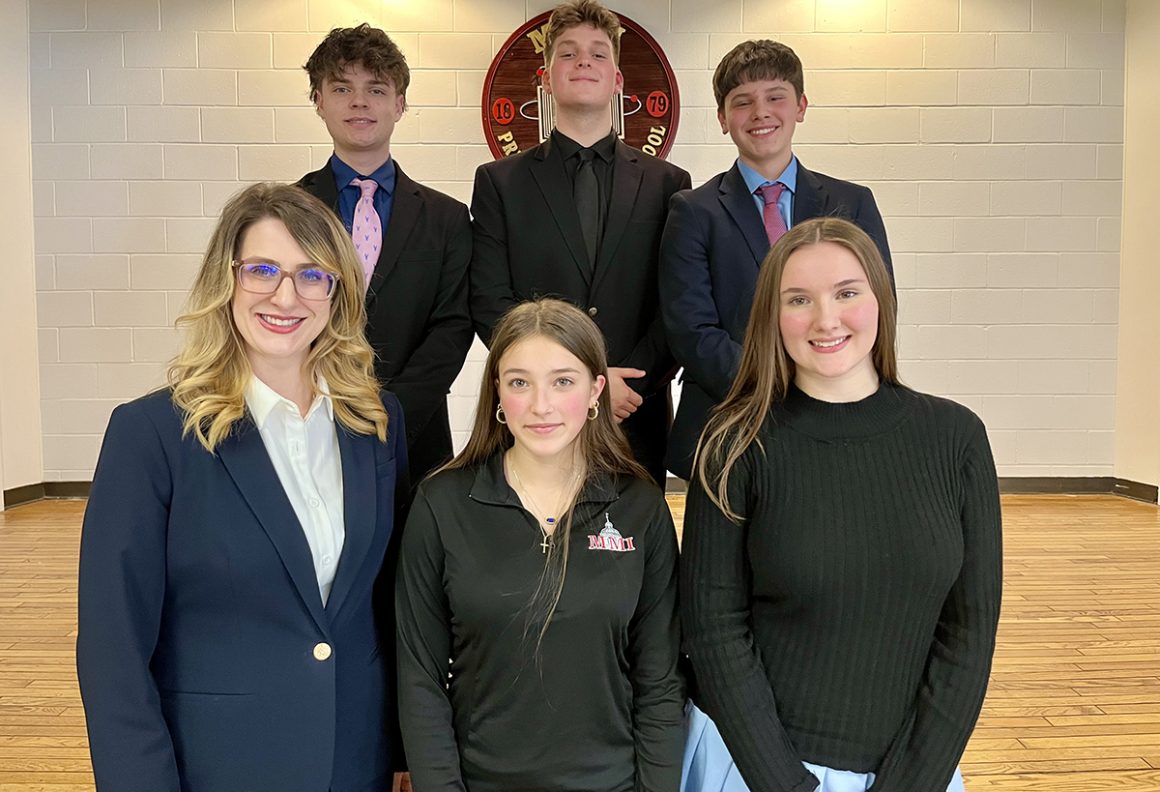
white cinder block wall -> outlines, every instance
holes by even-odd
[[[810,110],[797,133],[797,153],[808,167],[873,186],[890,235],[899,287],[903,375],[911,385],[964,401],[986,420],[1002,476],[1112,475],[1122,162],[1124,0],[619,0],[610,4],[649,30],[665,49],[679,79],[682,120],[670,159],[691,171],[695,185],[730,165],[734,151],[717,126],[710,82],[712,68],[732,44],[749,37],[777,37],[794,47],[805,63]],[[173,325],[219,208],[232,192],[254,179],[294,180],[330,155],[324,127],[311,111],[301,64],[329,27],[368,21],[392,32],[413,67],[410,110],[396,130],[394,153],[414,177],[469,202],[474,168],[488,159],[478,108],[484,74],[495,51],[520,23],[553,5],[543,0],[30,0],[34,201],[45,474],[47,480],[89,480],[110,410],[160,383],[177,341]],[[482,360],[478,343],[450,399],[459,441],[469,426]]]

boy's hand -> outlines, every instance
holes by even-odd
[[[646,376],[646,371],[632,368],[610,367],[608,381],[615,423],[620,423],[635,411],[643,403],[643,398],[624,381],[627,380]]]

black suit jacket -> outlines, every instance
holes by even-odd
[[[594,270],[590,273],[579,219],[572,197],[572,186],[559,152],[550,140],[526,152],[478,167],[472,200],[473,246],[470,280],[472,318],[479,336],[487,343],[501,314],[519,302],[547,295],[567,299],[588,312],[606,337],[610,366],[639,368],[648,376],[628,382],[646,401],[623,425],[638,459],[663,482],[663,456],[669,420],[668,385],[675,367],[666,339],[658,305],[657,274],[659,245],[671,196],[692,184],[686,171],[617,140],[611,197],[605,230]]]
[[[661,307],[668,339],[678,363],[684,367],[681,396],[671,435],[666,463],[669,470],[686,479],[690,477],[692,456],[710,410],[725,397],[736,374],[759,269],[770,247],[761,216],[736,164],[729,170],[714,177],[699,188],[674,196],[662,243],[660,273]],[[793,204],[792,225],[819,216],[840,216],[857,224],[874,240],[893,279],[892,265],[884,225],[872,193],[868,188],[807,170],[800,162]]]
[[[473,337],[468,308],[467,271],[471,256],[471,231],[467,208],[459,201],[410,179],[396,162],[396,188],[380,254],[366,297],[368,321],[365,333],[376,354],[376,375],[398,398],[406,416],[411,481],[415,486],[429,471],[452,456],[452,443],[446,395],[463,365]],[[330,162],[320,170],[305,175],[298,184],[338,212],[338,192]]]

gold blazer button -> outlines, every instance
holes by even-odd
[[[320,661],[324,661],[330,658],[332,654],[332,648],[328,643],[320,642],[313,647],[313,655],[316,660]]]

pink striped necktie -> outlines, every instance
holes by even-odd
[[[756,191],[764,201],[763,212],[763,222],[771,247],[787,230],[785,223],[778,206],[778,199],[787,187],[780,182],[759,187]]]
[[[379,257],[379,253],[382,242],[382,228],[380,218],[375,208],[373,196],[379,185],[372,179],[363,180],[355,177],[350,184],[361,189],[361,196],[355,207],[352,220],[352,239],[365,275],[364,290],[368,287]]]

